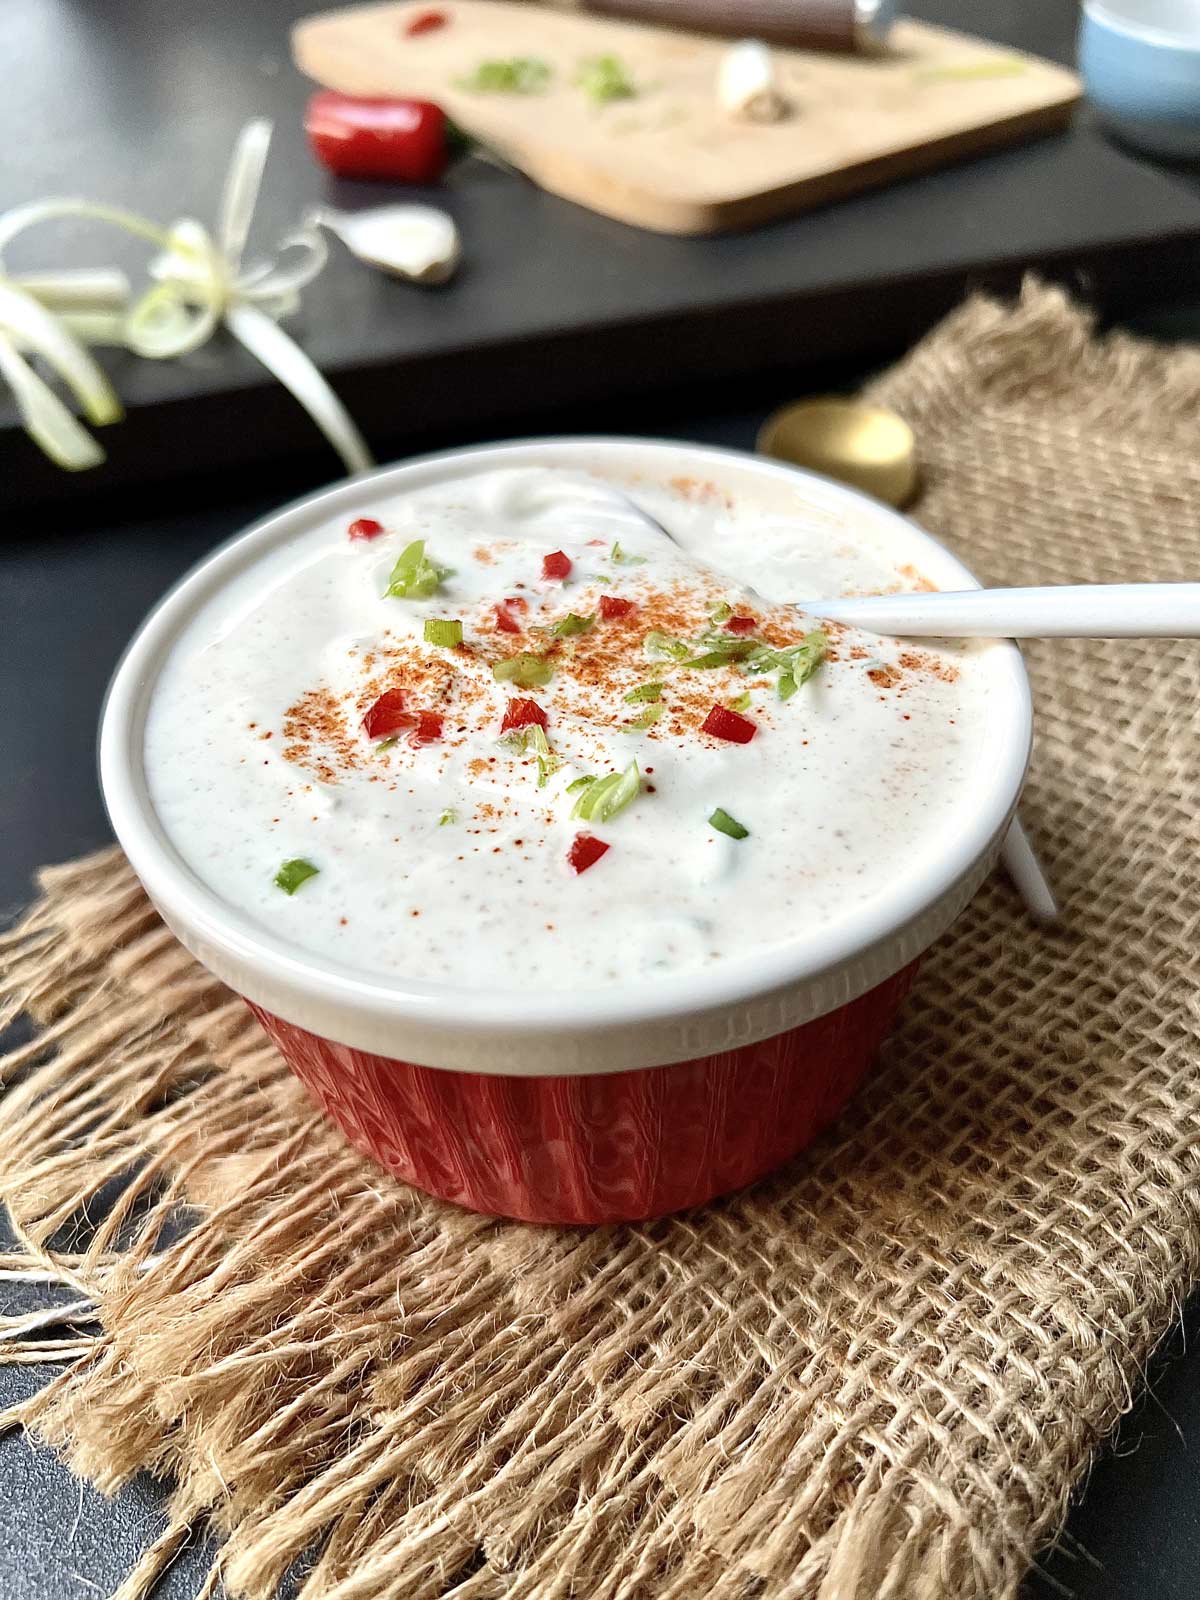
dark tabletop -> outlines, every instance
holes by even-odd
[[[1074,134],[902,187],[929,207],[920,226],[891,193],[713,246],[652,239],[549,200],[499,172],[466,173],[451,199],[470,232],[493,241],[497,252],[448,299],[392,299],[396,286],[330,278],[310,347],[337,360],[377,338],[430,353],[456,339],[507,340],[500,303],[506,282],[519,283],[535,373],[553,368],[553,331],[573,305],[596,311],[595,348],[614,364],[555,398],[521,384],[499,413],[449,385],[426,419],[408,416],[374,429],[376,439],[467,439],[540,427],[655,433],[749,447],[766,408],[787,394],[855,382],[868,352],[892,355],[961,291],[967,266],[989,258],[1071,260],[1109,310],[1130,311],[1173,299],[1199,263],[1200,201],[1189,184],[1111,149],[1085,124]],[[94,782],[95,722],[107,678],[138,619],[172,581],[206,551],[268,508],[330,476],[329,458],[283,428],[272,468],[182,476],[168,498],[117,474],[53,511],[33,501],[49,480],[33,472],[23,446],[0,434],[0,482],[14,504],[0,540],[0,919],[28,900],[36,866],[94,848],[111,838]],[[7,151],[25,148],[29,165],[9,162],[0,176],[0,205],[60,186],[172,209],[187,177],[188,196],[211,206],[225,149],[244,116],[265,109],[293,119],[305,91],[286,69],[280,20],[293,6],[213,0],[185,11],[158,0],[0,0],[0,61],[9,67],[0,116]],[[1152,1398],[1138,1402],[1072,1515],[1064,1542],[1029,1585],[1030,1600],[1069,1592],[1091,1600],[1194,1600],[1200,1563],[1200,1470],[1187,1445],[1200,1431],[1200,1355],[1185,1352],[1182,1333],[1149,1371]],[[70,1600],[110,1593],[162,1523],[160,1489],[144,1480],[108,1503],[72,1478],[54,1458],[12,1434],[0,1438],[0,1600]],[[995,0],[987,14],[991,35],[1065,58],[1073,7],[1054,0]],[[809,311],[768,349],[765,323],[738,312],[720,284],[731,272],[754,284],[761,304]],[[726,334],[684,349],[676,321],[717,294],[747,345]],[[1151,251],[1137,272],[1118,267],[1118,244],[1158,230],[1183,242],[1174,256]],[[126,379],[148,407],[174,404],[170,368],[137,368]],[[195,1593],[205,1551],[184,1551],[160,1591],[181,1600]],[[228,384],[228,351],[219,350],[186,375],[189,394]],[[0,1366],[0,1406],[44,1381],[48,1373]],[[284,160],[291,199],[321,192],[307,167]],[[520,229],[554,241],[556,264],[517,242]],[[154,143],[168,95],[179,118],[167,148]],[[201,427],[238,431],[219,411],[198,412]],[[173,38],[171,75],[160,79],[163,29]],[[830,252],[839,251],[843,289],[830,290]],[[928,4],[918,14],[949,21],[956,6]],[[56,72],[76,87],[66,96],[49,94]],[[2,1310],[19,1309],[12,1286],[0,1284]],[[562,283],[590,256],[584,283]],[[653,265],[640,302],[626,299]],[[1194,1346],[1200,1305],[1186,1317]],[[930,236],[928,218],[938,216],[945,235]],[[795,293],[822,282],[816,301]],[[864,282],[847,290],[858,259]],[[218,441],[213,458],[238,456]],[[42,138],[16,137],[35,124]]]
[[[1079,281],[1114,306],[1142,296],[1147,275],[1182,276],[1193,260],[1188,244],[1200,230],[1200,192],[1103,140],[1085,109],[1071,130],[746,233],[706,241],[654,235],[595,215],[476,160],[460,166],[443,188],[417,193],[451,209],[463,232],[464,270],[445,290],[423,290],[388,280],[352,261],[338,244],[290,327],[338,387],[381,455],[440,430],[509,429],[514,408],[552,416],[560,407],[826,359],[864,359],[909,342],[977,281],[1012,287],[1030,264]],[[164,222],[185,212],[212,221],[234,137],[250,116],[271,115],[276,129],[251,246],[266,248],[313,203],[357,207],[398,196],[395,187],[334,182],[311,162],[299,127],[309,85],[290,67],[286,31],[305,0],[1,0],[0,207],[64,192],[133,207]],[[0,390],[0,507],[71,495],[90,497],[109,486],[305,451],[333,460],[295,403],[239,348],[222,341],[172,363],[105,355],[131,417],[106,435],[111,460],[102,470],[77,477],[55,471],[12,430],[13,414]],[[1073,56],[1075,0],[997,0],[968,8],[958,0],[912,0],[909,10],[930,21],[973,26],[999,41],[1068,62]],[[141,273],[146,251],[110,229],[74,222],[34,230],[6,252],[10,268],[122,262]]]

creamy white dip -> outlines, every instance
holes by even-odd
[[[656,971],[687,971],[780,944],[815,925],[827,926],[927,864],[965,819],[966,797],[987,766],[989,707],[988,645],[926,648],[829,627],[827,659],[787,700],[779,698],[789,649],[821,624],[786,605],[793,598],[920,586],[923,580],[893,523],[856,527],[802,508],[794,515],[695,483],[619,485],[671,531],[666,538],[597,477],[548,467],[479,471],[363,508],[385,531],[352,539],[345,519],[317,527],[264,557],[201,607],[178,638],[152,694],[144,760],[154,807],[178,853],[219,896],[305,951],[375,976],[532,990],[603,986]],[[641,782],[635,798],[607,822],[571,815],[588,789],[577,780],[627,771],[636,760]],[[387,596],[397,557],[417,539],[441,577],[427,598]],[[548,759],[500,733],[510,700],[534,701],[544,716]],[[521,653],[545,658],[553,674],[544,686],[497,681],[494,666]],[[382,697],[399,691],[409,721],[389,743],[363,726]],[[424,641],[427,620],[461,622],[463,643],[453,649]],[[745,640],[745,656],[715,667],[686,666],[726,640]],[[306,861],[317,871],[288,895],[274,880],[284,862]],[[580,873],[570,859],[580,833],[610,847]],[[738,743],[703,730],[715,705],[741,739]],[[572,564],[566,580],[543,578],[544,557],[561,552]],[[683,661],[645,648],[653,631],[686,648]],[[721,811],[747,833],[733,838],[709,820]],[[658,697],[627,702],[628,692],[658,682]],[[552,634],[570,612],[587,631]]]

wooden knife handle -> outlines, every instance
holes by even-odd
[[[894,6],[865,4],[860,0],[580,0],[583,10],[629,19],[740,38],[757,38],[780,44],[836,50],[852,50],[882,37]]]

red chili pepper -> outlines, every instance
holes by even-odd
[[[393,734],[416,725],[414,714],[404,711],[404,693],[399,689],[390,689],[379,697],[366,713],[363,719],[363,726],[368,737],[375,739],[389,737]]]
[[[728,619],[724,625],[724,630],[736,635],[745,635],[753,632],[757,625],[756,619],[750,616],[734,615]]]
[[[607,620],[615,620],[626,616],[636,609],[635,602],[617,596],[601,595],[599,602],[599,612],[602,619]]]
[[[542,567],[542,579],[563,581],[569,576],[573,568],[573,564],[563,551],[556,551],[544,556]]]
[[[509,699],[501,727],[501,733],[535,724],[545,729],[547,722],[546,711],[536,702],[526,698]]]
[[[718,704],[713,706],[702,725],[702,731],[721,739],[739,744],[748,744],[753,738],[757,730],[756,724],[738,713]]]
[[[432,183],[443,174],[449,159],[446,116],[441,108],[427,101],[383,98],[356,98],[325,89],[311,97],[305,113],[305,129],[315,158],[337,175],[350,178],[395,180],[413,183]]]
[[[419,713],[417,727],[411,734],[409,742],[415,747],[440,741],[443,733],[443,717],[438,713],[423,710]]]
[[[505,598],[504,604],[511,608],[515,608],[521,611],[528,610],[528,603],[526,599],[516,596],[510,596]]]
[[[373,518],[360,518],[350,523],[348,530],[348,537],[352,540],[372,540],[384,534],[386,530],[383,524]]]
[[[611,847],[605,842],[587,833],[579,833],[575,837],[569,849],[567,859],[569,864],[577,874],[581,874],[597,862]]]
[[[513,617],[506,603],[498,603],[493,606],[496,622],[497,631],[511,634],[515,634],[521,631],[520,625]]]
[[[443,11],[431,10],[418,14],[410,19],[404,28],[404,33],[411,38],[436,31],[444,27],[448,24],[449,19]]]

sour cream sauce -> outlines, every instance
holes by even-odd
[[[646,650],[648,632],[686,643],[693,660],[733,617],[754,618],[753,636],[778,651],[821,625],[787,605],[791,598],[918,587],[924,580],[891,525],[853,527],[802,508],[790,515],[702,484],[621,483],[555,467],[484,470],[363,507],[386,531],[353,540],[341,518],[270,552],[200,608],[178,638],[153,692],[145,733],[145,765],[154,808],[178,853],[217,895],[302,951],[376,977],[533,991],[616,985],[629,978],[700,969],[828,927],[927,863],[962,820],[965,799],[987,760],[988,645],[927,648],[830,627],[828,659],[788,700],[778,697],[779,669],[750,674],[744,662],[700,669]],[[400,688],[407,708],[436,712],[442,735],[432,742],[371,739],[362,720],[383,693]],[[640,793],[609,822],[573,818],[582,778],[624,771],[637,761]],[[397,556],[415,539],[445,575],[428,599],[385,597]],[[544,713],[551,755],[541,787],[536,755],[499,731],[511,699],[533,699]],[[550,683],[530,689],[495,679],[494,665],[523,651],[552,662]],[[749,743],[729,742],[701,728],[714,704],[754,724]],[[573,872],[568,854],[581,831],[610,846],[585,872]],[[463,643],[452,650],[424,642],[427,619],[461,620]],[[273,881],[281,863],[301,858],[318,870],[289,896]],[[571,561],[566,581],[542,577],[544,557],[560,551]],[[600,613],[604,597],[633,602],[634,610],[607,621]],[[709,821],[719,809],[748,832],[734,839]],[[667,538],[620,496],[628,493],[671,532]],[[585,621],[586,632],[553,634],[568,612]],[[657,682],[661,697],[628,702],[628,692]],[[651,726],[631,728],[655,703],[665,708]],[[498,605],[520,632],[500,627]]]

